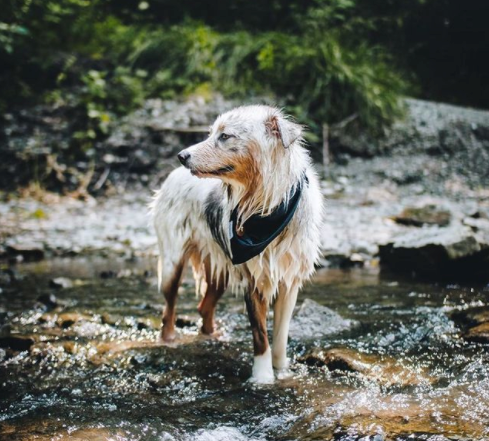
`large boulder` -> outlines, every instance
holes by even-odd
[[[413,155],[425,154],[439,156],[449,160],[447,166],[453,173],[466,176],[473,179],[482,179],[484,183],[489,182],[489,118],[489,112],[432,102],[413,99],[405,99],[406,111],[405,117],[384,130],[382,134],[371,134],[356,121],[346,124],[339,124],[331,128],[330,145],[332,153],[336,156],[346,153],[353,156],[368,157],[390,154],[405,155],[410,162]]]
[[[372,136],[355,123],[344,125],[333,126],[331,134],[333,148],[349,152],[354,155],[370,157],[391,152],[398,149],[406,150],[419,153],[423,152],[438,153],[446,151],[456,151],[463,147],[468,148],[478,144],[487,152],[489,148],[489,112],[445,104],[414,99],[405,99],[406,114],[404,118],[396,122],[380,136]]]
[[[483,236],[476,234],[469,228],[457,225],[445,228],[432,227],[413,230],[399,236],[387,244],[379,246],[380,263],[395,270],[418,273],[424,275],[445,275],[470,277],[482,280],[489,280],[489,244],[485,242]]]

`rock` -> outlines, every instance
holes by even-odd
[[[464,225],[468,226],[475,231],[488,231],[489,233],[489,219],[484,218],[480,217],[468,217],[463,220]]]
[[[185,316],[180,316],[182,317],[178,317],[175,322],[175,326],[179,328],[193,327],[197,326],[197,323],[189,317]]]
[[[489,307],[484,306],[482,307],[470,308],[465,310],[459,311],[455,311],[451,316],[452,320],[461,325],[465,327],[472,326],[476,326],[489,321]]]
[[[137,325],[136,325],[138,330],[147,329],[159,329],[161,328],[162,320],[160,316],[153,316],[151,317],[141,317],[137,319]],[[177,318],[176,322],[176,326],[179,327],[179,323]]]
[[[0,270],[0,285],[6,286],[9,285],[15,280],[12,274],[7,270]]]
[[[463,220],[463,224],[471,228],[480,243],[489,244],[489,219],[483,218],[476,218],[468,217]]]
[[[293,318],[291,322],[289,335],[293,338],[314,338],[337,333],[348,330],[357,325],[356,321],[342,318],[340,315],[329,308],[325,307],[310,299],[305,299],[298,312]]]
[[[111,314],[104,312],[101,316],[101,323],[104,324],[110,325],[112,326],[121,324],[123,320],[123,316],[119,315]]]
[[[45,306],[46,310],[51,310],[57,307],[58,303],[57,299],[55,295],[51,293],[47,294],[44,294],[38,297],[37,300],[40,303]]]
[[[63,313],[57,315],[56,323],[59,327],[63,328],[67,328],[71,326],[76,323],[84,321],[93,321],[92,317],[88,315],[75,312],[69,312]]]
[[[14,244],[6,246],[7,253],[12,257],[21,256],[24,261],[28,262],[39,261],[44,259],[45,255],[43,248],[38,245],[34,244]]]
[[[25,351],[30,349],[35,342],[33,338],[29,336],[26,336],[18,334],[12,334],[0,337],[0,348],[9,348],[16,351]]]
[[[71,279],[64,277],[59,277],[50,280],[49,285],[53,288],[62,289],[71,288],[75,285]]]
[[[472,213],[470,217],[474,219],[482,219],[489,220],[489,209],[479,208],[479,209]]]
[[[463,336],[467,341],[489,344],[489,322],[486,322],[479,325],[469,329]]]
[[[352,372],[359,373],[370,379],[385,385],[390,386],[396,385],[401,386],[410,386],[435,383],[435,379],[427,375],[426,371],[418,371],[406,366],[399,361],[391,357],[366,354],[363,354],[351,349],[340,348],[325,350],[315,348],[299,360],[309,365],[327,366],[329,370],[335,371]]]
[[[474,279],[487,280],[489,276],[489,246],[485,243],[480,243],[478,238],[467,227],[456,226],[448,228],[431,227],[409,232],[399,236],[392,242],[379,246],[380,263],[392,269],[404,272],[413,272],[425,275],[438,275],[443,274],[457,275]]]
[[[420,227],[424,225],[437,225],[443,227],[449,225],[451,217],[451,213],[446,210],[440,209],[435,205],[430,204],[422,207],[406,207],[399,215],[392,217],[398,224],[409,225]]]
[[[470,109],[441,103],[412,99],[405,99],[406,117],[402,120],[397,121],[393,126],[385,130],[384,135],[379,137],[374,137],[362,130],[356,122],[336,128],[332,126],[331,137],[332,150],[340,150],[351,154],[369,157],[398,150],[406,152],[426,152],[435,153],[450,152],[468,148],[477,141],[485,147],[489,146],[489,112]]]
[[[100,272],[100,277],[103,279],[115,278],[117,275],[117,273],[116,272],[111,270],[106,270],[108,271],[104,271]]]
[[[50,326],[57,326],[61,328],[65,329],[70,327],[76,323],[83,322],[93,322],[95,321],[94,317],[87,314],[80,313],[76,312],[69,312],[59,313],[47,312],[42,315],[39,320],[40,323],[50,324]]]

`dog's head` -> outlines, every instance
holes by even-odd
[[[255,105],[236,108],[218,117],[210,129],[209,137],[204,141],[181,151],[178,155],[180,162],[196,176],[219,178],[227,182],[235,182],[246,185],[250,183],[251,176],[259,174],[263,175],[263,167],[271,168],[288,155],[289,151],[301,142],[302,127],[288,119],[280,110],[267,106]]]

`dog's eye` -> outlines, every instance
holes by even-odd
[[[220,141],[225,141],[232,137],[232,135],[229,135],[225,133],[222,133],[219,138]]]

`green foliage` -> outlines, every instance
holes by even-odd
[[[403,44],[403,31],[412,18],[440,0],[314,0],[310,2],[277,0],[261,4],[239,0],[215,0],[212,4],[198,0],[184,2],[167,1],[59,0],[6,0],[0,19],[0,88],[0,111],[26,101],[48,100],[75,107],[78,120],[75,144],[86,150],[98,139],[108,135],[115,119],[137,107],[148,97],[174,97],[198,92],[206,95],[216,91],[235,97],[247,98],[260,95],[270,95],[318,132],[322,122],[335,123],[355,113],[368,128],[377,130],[401,113],[399,97],[407,91],[412,91],[412,75],[399,73],[407,71],[403,58],[397,55],[391,39],[400,48]]]
[[[127,67],[117,67],[110,75],[104,71],[90,70],[81,77],[83,85],[75,100],[75,108],[81,111],[79,117],[84,123],[81,130],[75,131],[74,138],[83,149],[91,148],[93,140],[109,135],[111,126],[116,117],[124,114],[142,104],[145,96],[144,83],[147,73],[143,70],[130,71]]]
[[[15,43],[18,36],[24,36],[28,35],[28,30],[21,26],[13,24],[0,23],[0,50],[10,54],[13,52]]]
[[[282,104],[292,107],[313,126],[322,122],[336,122],[354,113],[370,128],[377,129],[400,114],[399,96],[406,88],[406,84],[393,68],[388,56],[380,48],[356,41],[350,41],[338,30],[327,30],[320,26],[306,26],[302,35],[291,35],[280,32],[264,32],[256,35],[246,31],[219,33],[202,24],[188,22],[182,25],[168,29],[144,33],[145,45],[136,45],[135,50],[127,56],[131,65],[148,70],[150,79],[148,86],[151,94],[190,93],[203,84],[209,84],[214,89],[231,96],[246,97],[266,94],[279,97]],[[343,8],[352,2],[341,1]],[[340,17],[335,13],[335,20]]]

